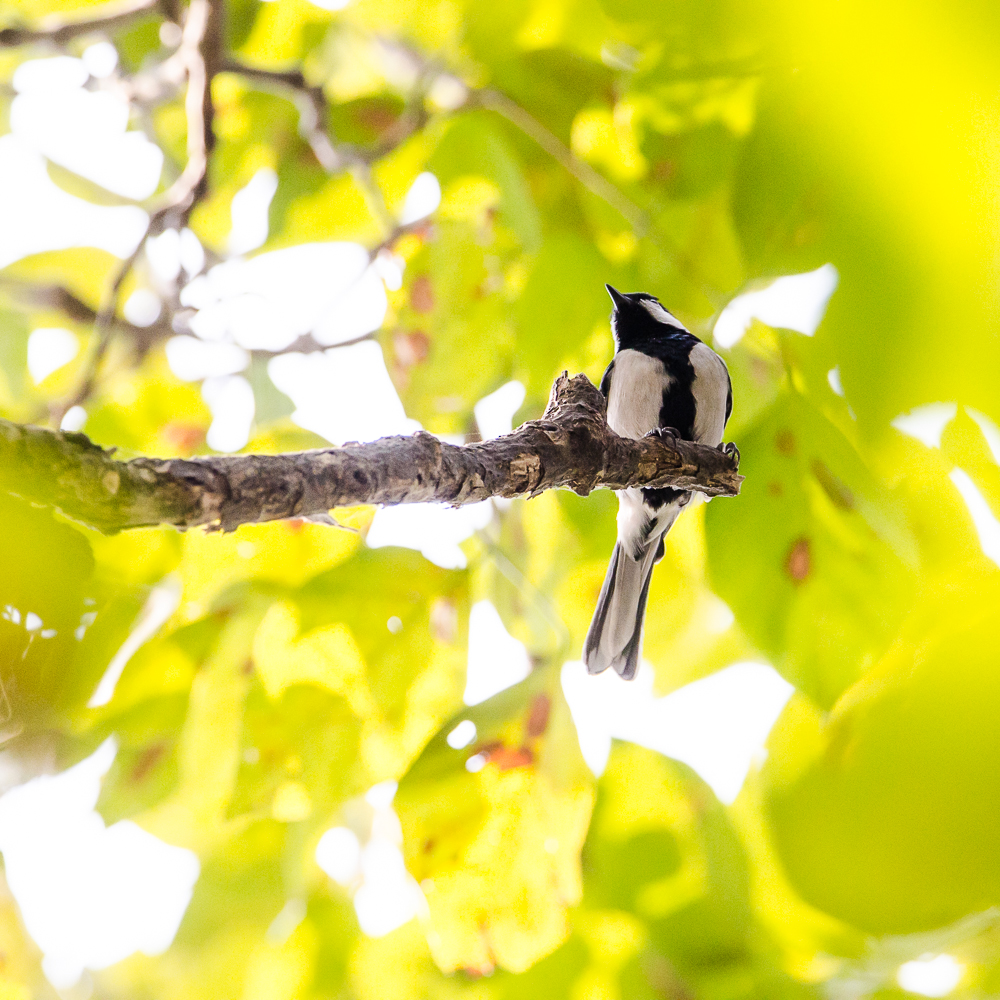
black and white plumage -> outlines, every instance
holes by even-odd
[[[725,362],[661,305],[655,297],[644,293],[624,294],[607,285],[614,304],[611,323],[617,351],[599,387],[607,400],[607,422],[617,434],[637,440],[649,434],[673,433],[682,438],[718,448],[732,408],[731,382]],[[582,654],[590,674],[612,667],[625,679],[634,678],[638,665],[643,622],[653,566],[664,554],[664,536],[694,494],[670,488],[652,489],[631,488],[619,492],[618,536]]]

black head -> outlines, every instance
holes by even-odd
[[[683,324],[664,308],[656,297],[647,293],[621,293],[609,285],[605,286],[614,303],[611,319],[612,331],[618,345],[679,333],[688,333]]]

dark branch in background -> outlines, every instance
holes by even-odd
[[[352,168],[367,167],[394,149],[427,123],[427,115],[423,105],[423,98],[428,82],[421,73],[421,82],[403,114],[382,135],[374,148],[367,150],[348,143],[333,141],[327,130],[329,106],[322,86],[310,84],[300,70],[278,71],[249,66],[230,57],[224,60],[221,69],[241,76],[247,80],[273,90],[289,90],[293,92],[300,117],[300,132],[308,143],[321,166],[331,174]]]
[[[344,506],[435,501],[458,506],[494,497],[530,497],[552,488],[569,488],[584,496],[596,488],[620,489],[638,485],[699,490],[711,496],[736,496],[742,479],[732,459],[721,451],[674,438],[651,437],[636,441],[615,435],[605,420],[605,399],[586,377],[562,375],[555,383],[545,415],[502,437],[476,444],[450,445],[423,431],[364,444],[277,455],[242,455],[170,459],[140,458],[122,462],[81,434],[57,432],[0,421],[0,490],[37,504],[56,507],[68,516],[109,534],[130,527],[166,524],[184,528],[202,525],[228,532],[243,524],[294,518],[332,523],[328,511]]]
[[[318,162],[327,172],[334,173],[345,169],[355,162],[361,162],[360,154],[350,146],[334,146],[327,132],[328,105],[322,86],[311,86],[299,70],[283,71],[267,70],[249,66],[227,57],[222,63],[221,71],[237,74],[252,82],[263,85],[269,89],[291,90],[295,97],[295,104],[299,111],[300,133],[309,145]]]
[[[377,339],[377,330],[331,344],[323,344],[319,342],[310,334],[301,335],[285,347],[278,349],[264,349],[256,348],[248,350],[249,355],[268,358],[276,355],[288,353],[307,353],[320,352],[343,347],[353,346],[368,341]]]
[[[615,185],[589,164],[577,157],[563,142],[516,102],[501,92],[491,88],[484,88],[474,92],[474,99],[483,107],[498,113],[532,140],[588,190],[618,212],[630,226],[637,238],[647,237],[657,244],[673,261],[678,270],[713,303],[718,300],[719,292],[699,274],[693,262],[676,243],[658,229],[646,211],[632,201]]]
[[[178,51],[156,67],[124,84],[127,98],[138,105],[153,104],[172,95],[186,81],[185,111],[188,125],[188,158],[184,171],[152,207],[149,222],[133,253],[119,264],[100,309],[95,311],[67,289],[57,286],[38,286],[3,278],[2,283],[27,302],[60,309],[79,322],[93,322],[96,342],[87,363],[86,372],[73,396],[52,406],[50,416],[58,424],[70,407],[84,403],[94,391],[100,367],[115,333],[127,334],[139,359],[158,342],[185,331],[182,314],[175,324],[169,314],[148,327],[138,327],[117,314],[121,288],[139,258],[147,238],[171,226],[181,227],[206,191],[208,163],[214,144],[210,90],[212,76],[223,71],[237,73],[250,80],[295,92],[303,134],[321,165],[329,172],[352,170],[386,231],[386,237],[369,251],[370,261],[406,233],[427,229],[426,220],[400,226],[389,213],[371,176],[370,164],[425,124],[421,98],[419,113],[404,115],[375,151],[364,152],[346,144],[334,145],[326,132],[327,102],[321,87],[310,86],[301,72],[264,70],[240,64],[223,53],[222,3],[194,0],[188,10]],[[117,26],[166,2],[144,2],[89,21],[30,32],[32,37],[66,40],[81,33]],[[266,356],[294,351],[310,352],[357,343],[370,335],[341,344],[325,345],[306,334],[281,350],[253,350],[251,354]]]
[[[299,113],[299,130],[322,168],[331,174],[350,171],[363,191],[372,212],[389,236],[385,242],[390,243],[400,234],[395,219],[387,208],[381,191],[371,176],[371,165],[425,125],[428,116],[422,104],[427,82],[423,73],[415,94],[408,103],[407,109],[383,135],[374,149],[366,150],[351,144],[333,140],[328,131],[329,105],[322,86],[310,84],[300,70],[276,71],[250,66],[228,57],[222,64],[222,69],[271,90],[291,91]]]
[[[58,310],[78,323],[96,323],[100,314],[70,290],[60,285],[42,285],[0,275],[0,290],[31,306]],[[187,321],[193,310],[181,310],[172,317],[166,313],[149,326],[139,326],[114,313],[109,322],[111,331],[127,335],[137,359],[141,360],[155,345],[173,336],[191,334]],[[309,353],[356,345],[364,341],[377,339],[377,332],[371,332],[347,340],[329,344],[321,343],[310,334],[303,334],[287,345],[279,348],[244,348],[250,356],[267,358],[286,353]],[[412,223],[396,225],[385,239],[368,249],[369,261],[373,262],[381,252],[389,250],[400,237],[408,233],[427,234],[431,224],[425,219]]]
[[[55,285],[39,285],[0,277],[0,290],[7,290],[16,298],[35,307],[57,309],[78,323],[95,323],[98,314],[92,307],[66,288]],[[152,347],[163,340],[188,332],[182,322],[176,330],[166,315],[149,326],[138,326],[116,315],[113,320],[113,329],[128,336],[140,361]],[[376,338],[376,333],[372,332],[332,344],[322,344],[309,334],[301,335],[284,347],[272,349],[262,348],[245,349],[250,356],[269,358],[276,355],[295,352],[308,353],[353,345]],[[371,252],[377,254],[377,249]]]
[[[86,373],[74,394],[53,408],[52,419],[58,424],[69,409],[84,402],[94,390],[99,369],[113,335],[120,291],[143,249],[147,238],[160,232],[169,218],[174,217],[178,226],[185,222],[199,199],[205,196],[209,157],[214,146],[213,119],[210,85],[221,58],[223,27],[221,18],[222,0],[190,0],[180,44],[173,58],[179,62],[187,79],[185,106],[187,125],[187,163],[181,175],[157,200],[150,213],[148,224],[134,251],[119,265],[94,322],[96,344],[88,361]]]
[[[34,307],[59,310],[75,322],[86,324],[96,323],[98,312],[67,288],[57,285],[40,285],[0,276],[0,290],[9,292],[15,299]],[[126,334],[130,339],[139,358],[143,357],[154,344],[174,334],[169,317],[164,315],[154,323],[145,327],[139,326],[116,314],[111,321],[115,331]]]
[[[501,92],[491,88],[485,88],[476,92],[476,98],[482,107],[495,111],[514,125],[564,168],[588,190],[613,208],[629,223],[636,235],[640,237],[648,235],[651,228],[650,216],[626,196],[591,165],[580,159],[555,135],[513,100]]]
[[[33,299],[64,309],[73,318],[94,323],[95,341],[80,384],[72,397],[52,406],[50,416],[58,423],[71,407],[85,402],[94,392],[100,368],[115,334],[127,335],[139,359],[158,341],[185,330],[185,314],[169,307],[165,316],[150,327],[136,327],[117,314],[122,286],[138,260],[147,239],[166,228],[183,226],[197,202],[206,195],[208,165],[213,147],[211,79],[218,72],[232,72],[265,89],[289,91],[299,110],[300,130],[321,166],[329,173],[351,171],[386,235],[369,253],[372,260],[405,233],[428,225],[402,226],[395,221],[371,175],[371,165],[425,126],[428,120],[425,98],[433,82],[448,71],[418,52],[393,40],[373,39],[410,57],[416,69],[416,81],[402,113],[370,149],[339,141],[328,132],[329,106],[322,86],[311,84],[300,70],[278,71],[245,65],[224,52],[224,0],[193,0],[186,10],[175,0],[135,0],[126,6],[112,7],[86,21],[42,25],[33,29],[13,27],[0,31],[0,45],[15,45],[38,41],[62,46],[81,34],[113,30],[157,8],[166,19],[184,24],[177,50],[161,63],[119,83],[124,96],[142,112],[173,96],[187,83],[185,106],[188,128],[188,161],[175,181],[151,208],[148,226],[132,255],[120,264],[97,314],[64,289],[39,287]],[[652,239],[675,261],[676,267],[712,301],[718,297],[682,250],[661,232],[650,215],[596,169],[573,154],[562,141],[510,97],[491,88],[465,90],[465,98],[449,110],[479,106],[498,113],[532,140],[585,188],[619,212],[637,236]],[[256,353],[321,350],[327,348],[306,335],[280,351]]]
[[[10,27],[0,30],[0,47],[11,47],[34,43],[46,43],[58,46],[62,46],[82,35],[98,32],[109,32],[124,26],[134,19],[156,8],[161,0],[134,0],[134,2],[111,6],[97,17],[86,20],[63,22],[35,29]]]

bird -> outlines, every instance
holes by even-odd
[[[635,440],[652,435],[684,439],[719,448],[738,463],[739,454],[734,444],[721,446],[724,429],[732,411],[732,385],[725,361],[683,325],[655,296],[644,292],[624,294],[606,284],[612,302],[611,327],[616,349],[599,387],[607,402],[607,421],[613,432]],[[695,494],[672,488],[630,488],[618,491],[617,539],[582,652],[589,674],[598,674],[610,667],[628,681],[636,676],[647,599],[653,567],[664,555],[666,534]]]

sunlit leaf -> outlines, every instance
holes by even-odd
[[[906,632],[922,636],[919,648],[903,642],[886,656],[877,670],[845,693],[826,724],[819,720],[780,745],[789,763],[778,763],[771,780],[770,806],[779,853],[794,885],[808,901],[870,932],[897,933],[931,929],[995,904],[1000,892],[988,846],[996,836],[995,774],[998,766],[989,719],[996,696],[996,657],[988,640],[998,591],[995,578],[970,591],[937,592],[917,608]]]
[[[345,701],[314,685],[298,684],[287,688],[279,699],[260,688],[253,689],[248,696],[244,724],[242,760],[230,811],[234,815],[246,812],[271,815],[280,821],[291,822],[307,820],[314,815],[321,820],[345,797],[359,777],[353,764],[357,756],[360,723]]]
[[[910,604],[913,591],[912,544],[905,521],[885,503],[879,488],[849,444],[802,397],[787,395],[778,401],[739,442],[746,457],[740,468],[747,477],[738,502],[712,502],[705,516],[709,543],[708,563],[714,588],[734,611],[742,628],[790,680],[825,707],[876,662],[891,641]]]
[[[4,571],[0,576],[0,722],[8,731],[8,737],[31,725],[39,725],[80,681],[71,668],[77,642],[75,634],[83,615],[93,603],[91,596],[92,554],[84,534],[55,519],[50,511],[35,508],[9,496],[0,497],[0,523],[3,527]]]
[[[24,317],[15,311],[5,309],[0,312],[0,382],[0,403],[7,412],[13,415],[26,387],[27,375],[27,343],[30,330]]]
[[[575,731],[552,671],[541,671],[530,679],[460,715],[476,724],[475,743],[457,751],[446,742],[451,723],[434,739],[401,783],[397,799],[408,869],[422,884],[430,912],[430,944],[437,963],[446,971],[460,968],[487,971],[495,966],[521,972],[560,944],[568,933],[565,907],[580,897],[579,853],[593,801],[588,772],[575,745]]]

